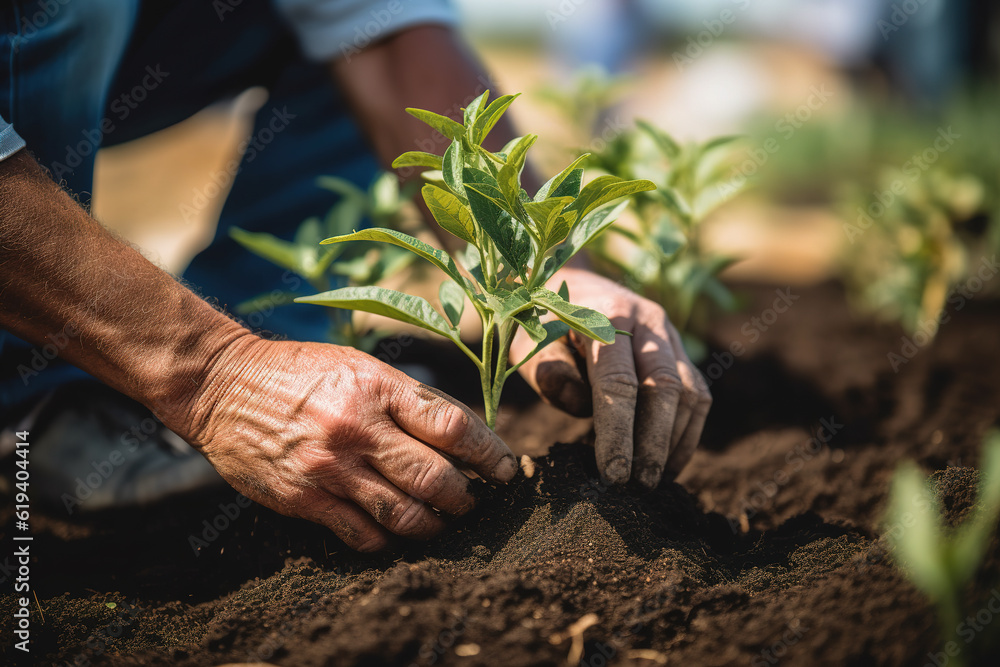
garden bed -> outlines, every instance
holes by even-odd
[[[894,370],[889,352],[900,353],[902,331],[852,317],[836,285],[794,290],[794,306],[771,318],[774,287],[746,287],[747,309],[718,321],[711,337],[713,348],[704,366],[716,400],[699,452],[677,482],[647,493],[601,487],[586,444],[558,445],[536,460],[535,474],[497,490],[483,487],[481,506],[446,535],[427,544],[402,544],[384,556],[361,556],[344,550],[327,530],[253,505],[241,509],[234,491],[206,494],[149,510],[106,513],[70,523],[59,509],[35,517],[33,582],[45,614],[33,616],[34,655],[50,661],[120,664],[455,665],[561,665],[582,654],[583,664],[924,664],[940,648],[932,609],[887,559],[880,524],[892,471],[908,457],[934,471],[950,520],[963,517],[973,502],[980,442],[1000,413],[999,310],[996,303],[970,302],[942,326],[937,340]],[[527,402],[500,414],[512,445],[557,441],[575,423]],[[969,612],[981,610],[1000,585],[1000,551],[995,540],[967,600]],[[971,665],[1000,650],[1000,619],[963,653]],[[441,387],[472,402],[476,393],[448,376]],[[408,362],[427,358],[423,343],[407,347]],[[195,556],[191,535],[207,543]],[[13,651],[7,624],[2,650]],[[203,521],[223,526],[213,538]]]

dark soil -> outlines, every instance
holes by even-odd
[[[584,665],[872,664],[924,665],[941,649],[933,609],[889,561],[880,531],[889,480],[898,462],[913,458],[934,476],[950,522],[960,521],[974,506],[979,445],[1000,414],[1000,357],[997,352],[1000,310],[995,303],[969,303],[943,326],[937,339],[894,372],[887,353],[900,351],[900,330],[851,317],[839,289],[829,285],[795,292],[801,297],[756,339],[744,325],[774,301],[773,288],[748,287],[748,311],[722,319],[712,333],[713,353],[703,366],[716,399],[701,450],[677,482],[646,493],[601,487],[587,444],[557,445],[538,459],[536,473],[499,490],[483,486],[479,509],[430,544],[403,543],[377,558],[352,554],[324,529],[257,507],[237,508],[233,491],[191,497],[160,507],[68,519],[62,511],[34,515],[33,578],[45,619],[32,607],[36,663],[210,665],[247,662],[286,665],[563,665],[581,658]],[[502,432],[512,445],[539,455],[543,444],[585,433],[585,425],[532,402],[507,406]],[[995,538],[977,580],[966,592],[966,609],[991,615],[962,654],[968,664],[998,664],[1000,625],[986,604],[1000,588],[1000,549]],[[3,622],[2,652],[13,655],[10,624]],[[209,542],[196,554],[188,540],[193,534]],[[735,340],[746,348],[731,359],[724,353]],[[441,381],[444,390],[463,395],[450,376]],[[427,350],[416,344],[407,354],[424,359]],[[218,521],[220,531],[204,534],[205,522]],[[14,602],[6,588],[3,609]]]

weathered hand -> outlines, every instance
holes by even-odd
[[[445,455],[461,460],[487,480],[509,482],[518,467],[509,449],[469,408],[369,356],[352,349],[323,344],[267,341],[248,335],[229,345],[215,364],[209,381],[191,410],[190,429],[185,435],[232,485],[247,496],[283,514],[305,518],[327,526],[352,548],[368,552],[387,546],[390,532],[413,538],[428,538],[444,527],[444,519],[431,508],[450,515],[462,515],[474,505],[468,480]]]
[[[616,328],[634,334],[630,337],[619,335],[613,345],[604,345],[575,334],[549,346],[520,368],[523,375],[545,400],[575,416],[594,415],[598,469],[606,483],[624,483],[631,477],[650,489],[658,484],[665,470],[676,475],[688,462],[696,449],[712,400],[707,385],[683,349],[679,335],[660,306],[611,281],[581,269],[565,268],[554,277],[550,286],[567,281],[571,302],[596,309],[608,316]],[[513,361],[524,357],[535,344],[520,330],[512,348]],[[585,361],[583,373],[576,362],[580,357]]]

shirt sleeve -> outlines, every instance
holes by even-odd
[[[450,0],[274,0],[279,10],[287,19],[297,34],[304,53],[310,60],[327,61],[336,58],[349,58],[371,43],[413,25],[424,23],[455,25],[459,20]]]
[[[25,147],[25,142],[15,131],[12,125],[8,123],[0,116],[0,161],[6,159],[21,149]]]

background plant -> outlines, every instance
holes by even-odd
[[[231,237],[251,252],[297,275],[315,290],[324,291],[338,285],[366,286],[376,284],[391,277],[412,263],[413,255],[400,248],[373,243],[357,243],[350,246],[336,245],[324,247],[319,244],[324,238],[350,233],[366,219],[378,226],[398,228],[406,213],[412,193],[405,189],[401,192],[397,178],[393,173],[384,172],[377,176],[367,191],[339,177],[321,177],[318,184],[342,196],[330,210],[324,220],[309,218],[301,224],[292,240],[285,240],[268,233],[251,232],[235,227],[230,230]],[[350,310],[332,309],[327,311],[332,323],[327,337],[330,343],[351,346],[370,353],[384,333],[370,328],[359,329]],[[236,305],[235,312],[243,315],[259,312],[267,312],[276,307],[292,303],[296,297],[305,296],[305,292],[275,290]]]
[[[701,236],[704,220],[729,197],[727,178],[732,161],[731,146],[737,137],[719,137],[703,143],[681,144],[667,133],[644,121],[637,121],[635,129],[623,133],[608,143],[606,149],[590,157],[590,163],[605,172],[624,178],[648,178],[657,185],[656,190],[634,194],[636,224],[632,227],[618,225],[611,230],[626,241],[625,245],[611,243],[608,236],[588,247],[596,265],[605,272],[618,277],[633,290],[661,304],[680,333],[689,355],[696,361],[705,357],[704,337],[712,307],[731,311],[736,305],[732,292],[719,280],[719,274],[736,260],[704,249]]]
[[[976,274],[982,258],[991,258],[1000,248],[1000,156],[990,138],[1000,136],[1000,116],[995,112],[1000,96],[994,91],[966,91],[957,95],[941,112],[932,116],[914,114],[910,109],[856,102],[835,113],[815,117],[796,131],[794,141],[787,141],[760,174],[758,186],[779,202],[826,206],[843,219],[844,234],[839,271],[854,307],[900,323],[911,332],[921,329],[932,336],[936,327],[921,328],[924,321],[937,321],[946,306],[946,294]],[[946,150],[929,152],[941,130],[959,135]],[[1000,294],[1000,280],[987,284],[982,294]],[[863,229],[858,225],[862,212],[869,215],[870,225]],[[893,198],[882,214],[873,203]],[[767,137],[774,131],[770,122],[760,131]],[[894,184],[901,194],[890,191]]]
[[[912,583],[934,601],[937,606],[943,641],[964,645],[958,635],[963,616],[962,592],[977,572],[994,534],[1000,512],[1000,435],[995,432],[988,437],[984,447],[977,508],[972,515],[952,530],[945,530],[938,501],[933,489],[915,464],[911,462],[902,465],[893,478],[886,522],[900,529],[889,534],[895,558]],[[956,665],[964,662],[960,653],[955,659]]]
[[[587,248],[595,268],[662,306],[681,335],[686,352],[696,363],[706,356],[704,340],[714,309],[735,310],[737,300],[717,276],[736,259],[707,252],[702,243],[702,225],[715,209],[739,190],[727,180],[734,162],[732,135],[715,138],[702,143],[683,143],[646,121],[637,121],[632,128],[619,132],[620,122],[601,122],[611,118],[629,83],[621,77],[613,77],[596,68],[582,69],[565,89],[550,87],[539,91],[538,97],[556,109],[578,137],[595,149],[585,165],[625,179],[647,178],[657,185],[656,190],[634,194],[635,225],[620,224],[610,228],[618,238],[605,234]]]
[[[513,140],[496,154],[484,148],[482,143],[516,97],[508,94],[489,102],[488,90],[464,109],[463,123],[419,108],[406,110],[452,141],[443,156],[420,152],[406,152],[393,163],[394,167],[430,167],[421,195],[436,221],[445,230],[467,243],[466,249],[454,257],[402,232],[377,227],[326,239],[323,245],[371,240],[402,247],[427,260],[447,275],[439,290],[443,316],[425,299],[377,286],[345,287],[295,301],[366,311],[411,324],[448,338],[473,361],[480,373],[487,423],[493,429],[504,383],[518,367],[547,345],[572,331],[605,343],[613,343],[616,331],[606,316],[588,308],[572,304],[565,281],[556,293],[544,285],[569,259],[615,221],[627,203],[609,208],[611,202],[655,187],[652,182],[602,175],[583,186],[582,155],[530,196],[520,184],[528,151],[538,138],[531,134]],[[460,338],[459,323],[467,301],[472,304],[482,324],[483,340],[481,354],[473,353]],[[534,350],[518,364],[509,365],[508,355],[515,331],[520,325],[536,343]],[[542,322],[548,312],[558,319]]]

